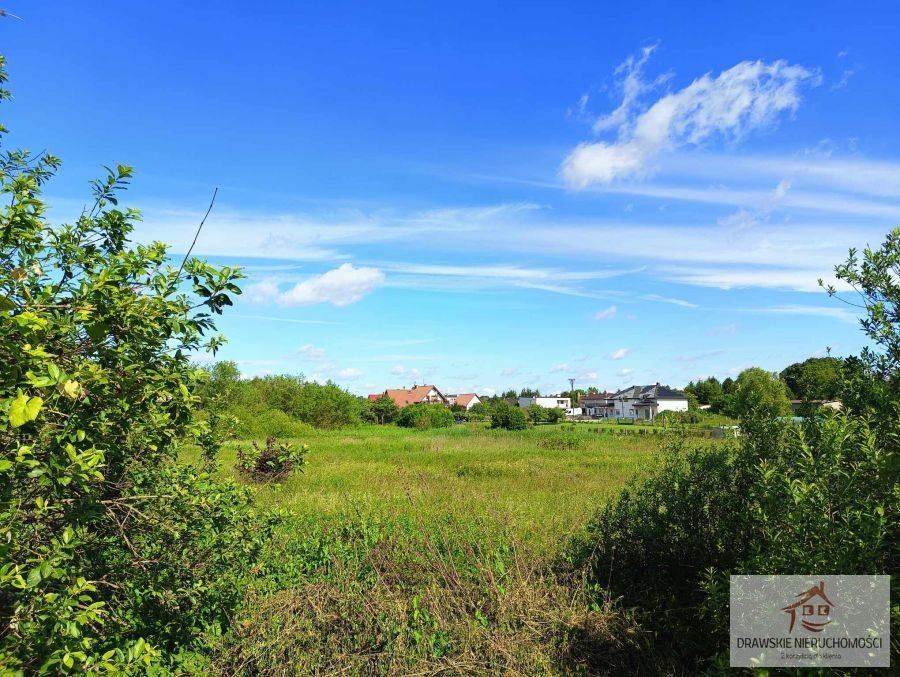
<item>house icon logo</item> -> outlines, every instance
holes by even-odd
[[[793,632],[796,623],[799,619],[801,627],[813,632],[821,632],[832,620],[830,616],[834,605],[824,592],[824,581],[820,581],[819,586],[813,586],[796,596],[800,600],[781,609],[790,616],[789,632]]]

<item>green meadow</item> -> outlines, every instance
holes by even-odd
[[[476,424],[421,431],[388,426],[365,425],[335,430],[312,430],[303,438],[289,440],[295,444],[307,444],[310,448],[303,471],[276,485],[254,485],[260,505],[287,509],[299,517],[328,517],[355,514],[379,517],[411,512],[429,521],[450,517],[460,520],[474,519],[503,529],[542,551],[581,528],[595,509],[650,463],[664,437],[655,435],[612,436],[569,425],[541,426],[522,431],[493,430]],[[236,449],[248,441],[227,444],[220,458],[222,474],[240,479],[235,467]]]

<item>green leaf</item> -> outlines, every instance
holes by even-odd
[[[10,424],[13,428],[17,428],[31,421],[35,420],[43,405],[43,399],[39,397],[28,397],[20,392],[17,398],[12,401],[9,411],[9,418]]]
[[[34,567],[29,573],[26,580],[26,585],[29,587],[35,587],[41,582],[42,578],[41,574],[40,567]]]

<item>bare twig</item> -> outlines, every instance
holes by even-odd
[[[199,225],[192,242],[180,266],[177,274],[175,280],[177,282],[192,251],[196,243],[200,233],[214,205],[218,189],[216,186],[210,204],[204,216]]]

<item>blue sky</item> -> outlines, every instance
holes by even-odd
[[[424,3],[63,3],[9,0],[4,8],[22,18],[0,20],[0,33],[15,99],[0,110],[12,146],[51,150],[65,162],[48,191],[58,221],[76,217],[101,164],[132,163],[138,172],[127,201],[145,214],[136,238],[170,242],[175,253],[184,251],[216,185],[220,196],[195,251],[215,262],[246,266],[245,294],[220,324],[230,342],[220,353],[249,375],[288,372],[332,380],[360,394],[431,381],[447,392],[490,392],[533,385],[546,392],[567,388],[567,379],[604,388],[659,381],[679,386],[698,376],[733,376],[748,365],[776,369],[815,354],[855,354],[864,342],[850,308],[826,297],[816,286],[852,248],[878,243],[900,220],[900,49],[895,35],[900,9],[895,3],[724,3],[548,4]]]

